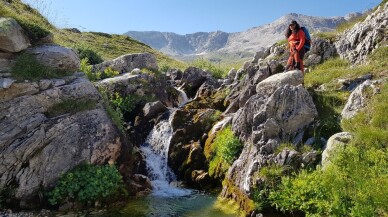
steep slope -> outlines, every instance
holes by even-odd
[[[184,63],[177,61],[154,49],[129,37],[120,35],[112,35],[104,33],[94,32],[80,32],[75,29],[59,29],[49,23],[47,19],[41,15],[38,11],[18,0],[9,1],[5,0],[0,0],[0,17],[11,17],[18,21],[25,31],[33,43],[38,43],[42,38],[45,40],[50,40],[60,45],[70,47],[75,47],[80,46],[87,47],[97,52],[104,60],[112,59],[125,54],[132,53],[139,53],[148,52],[155,55],[160,65],[169,65],[180,68],[184,68],[186,66]]]
[[[291,13],[280,18],[269,24],[252,28],[242,32],[230,33],[226,33],[221,31],[211,32],[199,32],[191,34],[181,35],[169,32],[164,32],[150,31],[146,32],[130,31],[125,34],[167,54],[178,58],[182,55],[191,56],[195,55],[212,53],[221,55],[226,54],[239,54],[236,56],[244,56],[243,53],[250,55],[255,52],[271,45],[284,38],[283,34],[288,24],[292,20],[296,20],[301,24],[309,28],[312,32],[327,31],[332,31],[339,24],[346,20],[342,17],[335,17],[329,18],[308,16],[299,14]]]

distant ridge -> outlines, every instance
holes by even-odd
[[[181,59],[201,55],[234,55],[242,57],[246,56],[250,56],[255,52],[271,45],[284,38],[284,32],[291,20],[296,20],[302,25],[307,27],[312,32],[319,32],[333,31],[337,25],[346,21],[346,17],[316,17],[293,13],[290,13],[278,19],[271,23],[249,29],[243,32],[229,33],[220,31],[212,32],[198,32],[190,34],[182,35],[170,32],[146,31],[129,31],[124,34],[133,38],[151,46],[151,47],[176,58]],[[347,17],[353,17],[358,15],[356,12]]]

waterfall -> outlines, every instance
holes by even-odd
[[[187,95],[183,90],[183,89],[184,83],[182,86],[177,88],[176,86],[175,88],[180,94],[178,98],[179,102],[179,107],[181,107],[186,104],[186,103],[190,101],[187,96]]]
[[[150,133],[147,137],[145,143],[141,146],[141,150],[145,156],[146,165],[148,173],[153,189],[153,194],[157,196],[162,196],[166,197],[175,196],[183,196],[191,194],[191,191],[187,189],[183,189],[173,186],[169,183],[176,181],[175,175],[171,169],[168,165],[168,155],[170,142],[172,137],[173,131],[171,124],[172,119],[174,115],[174,112],[170,113],[168,119],[162,120],[157,124],[154,127]]]

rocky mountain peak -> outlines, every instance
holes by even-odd
[[[302,25],[307,27],[311,32],[328,31],[333,31],[336,26],[347,20],[343,17],[317,17],[294,13],[290,13],[268,24],[251,28],[245,31],[232,33],[223,32],[219,30],[214,32],[198,32],[190,34],[182,35],[170,32],[145,31],[147,32],[130,31],[125,34],[150,46],[178,59],[184,59],[196,57],[199,55],[208,56],[214,55],[219,56],[224,54],[235,55],[240,57],[247,56],[252,56],[255,52],[270,46],[284,38],[283,32],[291,20],[296,20]]]

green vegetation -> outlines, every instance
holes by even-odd
[[[48,193],[49,201],[50,205],[59,205],[65,202],[77,202],[85,204],[90,203],[94,204],[94,202],[104,202],[106,201],[123,189],[122,186],[123,184],[122,177],[115,166],[105,165],[106,166],[87,165],[83,165],[65,174],[59,179],[58,183],[54,189]]]
[[[31,54],[25,53],[17,57],[11,68],[11,72],[14,77],[19,80],[30,80],[34,81],[46,78],[59,78],[70,74],[63,72],[59,71],[43,65],[37,61],[35,57]]]
[[[99,72],[92,72],[92,65],[89,64],[88,58],[85,58],[81,60],[80,65],[80,71],[84,72],[90,81],[97,81],[102,79],[109,78],[116,76],[120,74],[119,72],[112,69],[113,68],[107,67],[103,72],[97,71]]]
[[[49,108],[47,112],[46,112],[49,117],[55,117],[64,114],[69,113],[74,114],[78,112],[89,110],[90,110],[96,107],[96,101],[87,99],[83,100],[68,99],[56,104],[50,108]]]
[[[27,33],[32,43],[36,43],[41,38],[46,36],[51,32],[54,36],[54,42],[63,46],[77,48],[79,47],[86,48],[92,52],[97,54],[105,60],[113,59],[125,54],[132,53],[141,53],[146,52],[154,54],[156,57],[159,65],[167,65],[171,68],[178,68],[184,70],[187,66],[187,64],[173,59],[150,47],[127,36],[95,32],[87,32],[77,33],[69,31],[65,29],[57,29],[44,17],[35,9],[25,4],[20,0],[13,0],[9,2],[5,0],[0,0],[0,17],[11,17],[18,21],[21,26]],[[90,63],[94,64],[94,58],[90,58],[89,54],[85,54],[89,59]]]
[[[370,72],[376,78],[387,78],[388,50],[387,46],[382,46],[368,57],[369,65],[360,65],[350,68],[348,62],[338,59],[332,59],[316,67],[315,71],[306,75],[306,82],[310,88],[315,87],[319,84],[323,84],[327,87],[326,91],[315,92],[310,91],[318,110],[319,116],[319,123],[315,130],[316,137],[328,137],[336,132],[345,131],[353,133],[355,137],[348,145],[331,157],[330,163],[324,170],[319,167],[314,170],[302,170],[291,175],[282,177],[281,183],[269,190],[269,196],[264,198],[273,207],[281,211],[289,213],[302,212],[309,216],[388,216],[388,210],[388,159],[388,118],[386,114],[388,107],[388,86],[385,82],[380,85],[380,93],[375,95],[370,94],[367,106],[352,119],[340,121],[339,115],[349,94],[338,89],[332,80],[339,78],[354,78]]]
[[[209,174],[211,177],[222,178],[230,166],[238,157],[242,150],[243,145],[238,138],[234,136],[230,126],[228,126],[217,133],[216,137],[211,145],[209,152],[211,152],[206,154],[210,157],[209,170]]]
[[[200,68],[203,70],[209,71],[215,78],[222,78],[226,77],[226,76],[229,71],[231,69],[226,67],[228,66],[221,66],[220,64],[217,66],[209,61],[208,61],[203,58],[198,58],[189,65],[191,65],[195,67]]]
[[[254,202],[255,209],[262,211],[270,207],[270,203],[269,196],[270,192],[276,190],[281,181],[281,178],[284,174],[284,168],[276,164],[272,165],[270,165],[260,168],[259,172],[254,176],[259,177],[262,181],[260,185],[254,187],[252,194],[252,199]]]
[[[79,56],[80,59],[82,60],[86,58],[88,60],[89,64],[93,65],[98,64],[102,62],[103,62],[103,60],[101,56],[96,52],[90,48],[89,48],[85,46],[80,45],[76,45],[74,48],[77,52]]]

